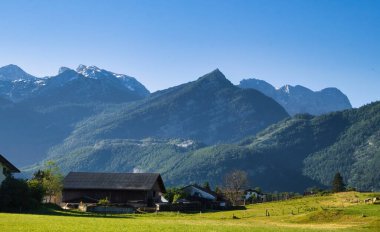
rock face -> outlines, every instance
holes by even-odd
[[[320,91],[315,92],[309,89],[299,85],[294,86],[286,85],[276,90],[272,85],[264,81],[256,79],[245,79],[240,82],[239,87],[246,88],[255,89],[274,99],[285,108],[290,115],[306,113],[314,115],[319,115],[331,112],[343,110],[352,108],[349,100],[346,95],[336,88],[326,88]]]

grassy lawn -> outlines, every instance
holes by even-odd
[[[165,212],[145,214],[131,214],[108,216],[97,215],[72,211],[61,211],[53,210],[39,214],[18,214],[0,213],[0,231],[178,231],[295,231],[380,231],[380,205],[356,203],[356,199],[364,199],[376,195],[380,197],[380,193],[373,193],[365,194],[352,192],[329,195],[328,196],[308,197],[279,202],[257,204],[248,206],[246,210],[184,214],[186,213]],[[270,217],[265,216],[266,209],[270,212]],[[238,218],[233,220],[233,215]]]

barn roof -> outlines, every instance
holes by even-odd
[[[151,190],[154,186],[157,181],[162,191],[165,192],[165,188],[161,176],[157,173],[104,173],[82,172],[71,172],[64,178],[63,185],[63,189],[96,189],[119,190]]]
[[[2,155],[0,153],[0,163],[1,163],[7,167],[8,167],[8,169],[12,172],[16,173],[20,173],[20,170],[18,169],[11,163]]]
[[[209,190],[200,186],[196,184],[190,184],[192,185],[188,185],[182,188],[183,189],[187,188],[192,187],[196,188],[213,196],[216,197],[217,197],[217,193],[211,190]]]

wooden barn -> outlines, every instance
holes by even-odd
[[[70,172],[64,179],[63,183],[62,202],[67,203],[96,203],[101,199],[107,198],[111,204],[138,207],[146,207],[153,206],[155,203],[160,202],[162,194],[165,192],[165,187],[160,174],[154,173],[102,173],[80,172]]]

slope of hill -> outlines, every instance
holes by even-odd
[[[252,135],[272,124],[288,117],[284,109],[272,99],[254,90],[243,90],[231,84],[220,71],[217,70],[200,78],[196,81],[185,84],[155,93],[143,100],[110,108],[103,113],[95,116],[77,125],[71,136],[65,142],[75,148],[74,144],[107,139],[142,139],[147,137],[164,138],[181,138],[198,140],[209,144],[236,141],[248,135]]]
[[[269,191],[304,191],[307,187],[329,185],[335,173],[339,171],[348,185],[363,190],[380,190],[380,179],[378,174],[379,160],[380,101],[357,109],[343,111],[320,116],[300,115],[286,119],[264,130],[253,137],[242,140],[240,143],[209,146],[198,146],[182,147],[169,142],[149,143],[140,141],[134,144],[126,140],[99,140],[94,144],[89,143],[85,146],[72,146],[73,140],[67,140],[64,145],[58,146],[50,159],[57,159],[65,171],[74,170],[98,171],[102,170],[113,171],[131,171],[135,168],[149,172],[160,171],[168,185],[180,185],[196,182],[210,181],[214,185],[222,183],[223,177],[227,172],[236,169],[241,169],[247,171],[252,185],[259,186]]]
[[[272,85],[264,81],[256,79],[245,79],[240,82],[239,87],[246,88],[255,89],[274,99],[284,107],[290,115],[306,113],[314,115],[320,115],[331,112],[352,108],[349,100],[338,88],[326,88],[320,91],[315,92],[309,89],[299,85],[294,86],[286,85],[276,90]]]

